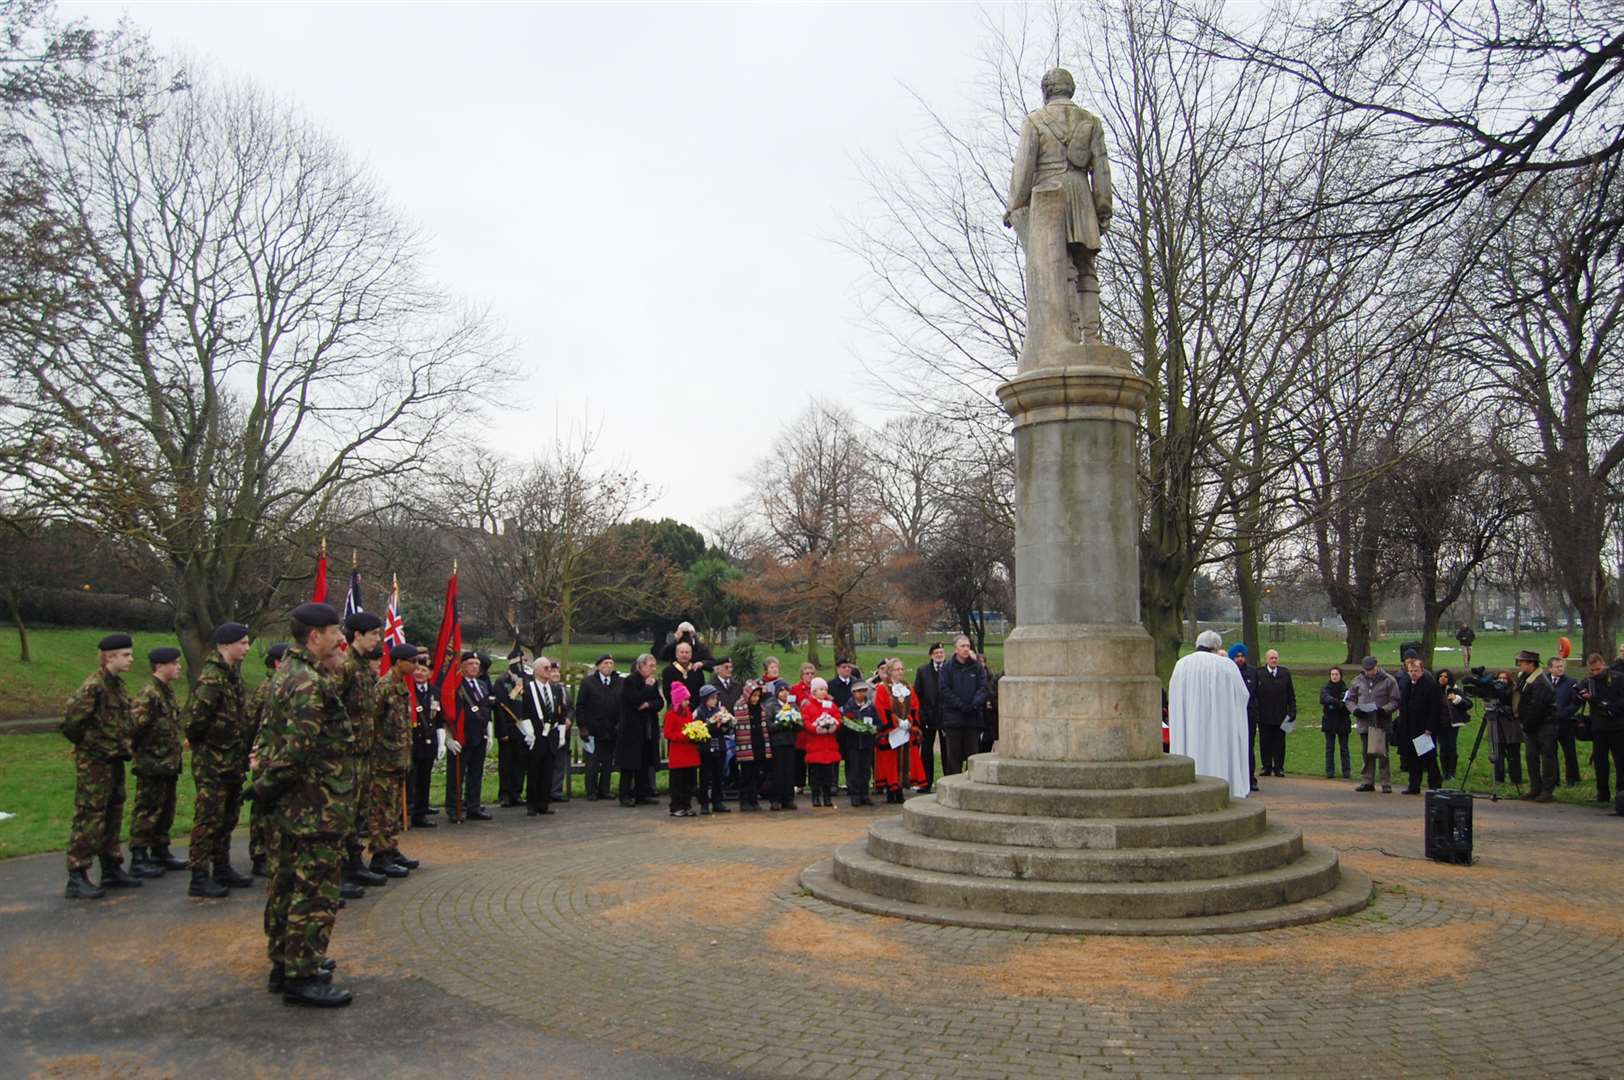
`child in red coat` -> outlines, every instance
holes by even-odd
[[[841,751],[837,734],[841,726],[841,711],[829,696],[826,680],[820,677],[810,680],[811,696],[802,708],[803,724],[806,735],[806,753],[814,806],[833,807],[833,795],[837,785]]]
[[[700,748],[683,733],[684,726],[695,720],[690,708],[690,691],[681,682],[674,682],[671,687],[671,707],[663,717],[663,733],[668,743],[670,812],[673,817],[694,817],[691,805],[701,759]]]

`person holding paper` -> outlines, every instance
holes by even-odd
[[[904,678],[904,665],[900,659],[893,659],[883,666],[883,675],[875,690],[875,708],[879,718],[875,760],[875,785],[885,793],[887,804],[903,804],[910,779],[923,776],[922,761],[915,767],[920,758],[919,744],[920,738],[918,699]]]
[[[1416,650],[1406,650],[1403,660],[1406,676],[1400,683],[1400,704],[1398,737],[1407,741],[1412,751],[1408,757],[1409,782],[1404,794],[1419,795],[1421,772],[1426,771],[1429,791],[1441,788],[1442,781],[1438,758],[1435,733],[1446,723],[1442,691],[1433,675],[1425,669]]]
[[[1297,707],[1294,686],[1290,670],[1281,665],[1278,651],[1270,648],[1265,655],[1265,665],[1257,674],[1255,698],[1263,776],[1283,777],[1286,737],[1294,724]]]
[[[1227,780],[1233,798],[1246,798],[1252,790],[1248,721],[1251,693],[1239,667],[1220,652],[1223,639],[1214,631],[1204,631],[1197,639],[1195,652],[1178,660],[1169,683],[1169,751],[1194,758],[1196,773]]]
[[[1378,763],[1383,793],[1391,793],[1390,761],[1388,754],[1388,742],[1392,732],[1391,721],[1392,712],[1399,703],[1399,690],[1393,677],[1382,670],[1375,656],[1365,656],[1361,664],[1361,673],[1351,682],[1346,698],[1361,740],[1364,762],[1362,781],[1355,791],[1374,791]]]

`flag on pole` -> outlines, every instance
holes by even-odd
[[[380,674],[387,673],[391,665],[391,650],[394,646],[406,644],[403,620],[399,612],[398,578],[392,578],[392,586],[384,620],[383,654],[380,664]]]
[[[313,583],[311,601],[315,603],[324,603],[327,597],[328,589],[328,574],[326,542],[325,537],[321,541],[320,550]]]
[[[447,733],[460,743],[463,739],[462,723],[456,707],[456,693],[459,682],[456,674],[462,648],[462,637],[457,605],[457,569],[455,561],[448,583],[441,624],[436,641],[433,664],[433,678],[437,679],[441,700],[442,714],[454,729]]]
[[[352,571],[343,614],[346,620],[351,616],[363,610],[361,578],[356,561],[352,557]]]

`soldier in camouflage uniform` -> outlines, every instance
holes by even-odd
[[[260,742],[263,773],[252,786],[252,799],[272,809],[274,847],[265,916],[272,988],[279,985],[285,1002],[323,1006],[348,1005],[350,993],[332,986],[324,958],[338,907],[345,834],[353,825],[353,734],[330,667],[342,637],[338,613],[326,604],[308,603],[294,610],[292,624],[295,643],[272,680],[264,737]]]
[[[248,887],[253,879],[235,870],[230,863],[230,838],[239,818],[253,732],[249,727],[245,689],[240,676],[240,664],[250,645],[247,627],[229,621],[216,629],[212,637],[214,645],[192,692],[186,733],[191,746],[196,797],[189,855],[192,878],[187,894],[198,898],[227,896],[227,887]]]
[[[368,797],[370,870],[390,877],[403,877],[419,863],[400,854],[397,840],[405,825],[403,807],[405,786],[411,765],[412,731],[419,699],[412,689],[420,650],[417,646],[402,644],[391,649],[391,670],[376,683],[373,713],[375,723],[371,763],[371,787]]]
[[[266,651],[267,678],[250,694],[247,707],[248,725],[254,733],[250,757],[250,779],[256,779],[263,774],[263,754],[262,743],[265,732],[266,707],[273,677],[289,647],[286,643],[275,643]],[[250,808],[250,840],[251,876],[268,878],[268,814],[263,807],[256,805]]]
[[[152,678],[137,694],[132,707],[131,745],[133,756],[131,770],[137,781],[131,825],[131,872],[142,877],[157,877],[171,869],[184,869],[187,863],[170,853],[170,832],[175,816],[177,782],[183,759],[182,732],[173,684],[180,674],[181,650],[169,646],[152,649],[147,656],[153,672]]]
[[[354,738],[353,763],[356,775],[353,797],[352,827],[345,839],[346,854],[345,884],[351,887],[387,885],[387,875],[371,871],[362,860],[363,845],[370,832],[371,759],[375,734],[374,707],[378,677],[373,673],[371,660],[380,650],[383,624],[379,616],[358,610],[345,620],[345,634],[348,644],[338,673],[339,695],[345,706]]]
[[[130,759],[130,703],[121,675],[134,661],[130,636],[116,633],[99,641],[100,663],[97,671],[88,677],[68,704],[60,730],[73,744],[76,773],[75,810],[66,860],[68,876],[66,898],[96,899],[105,895],[104,888],[140,886],[142,881],[123,872],[119,837],[125,798],[124,762]],[[87,871],[93,859],[99,857],[102,872],[100,889],[89,881]]]

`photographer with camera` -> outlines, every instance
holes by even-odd
[[[1462,681],[1461,687],[1467,695],[1482,699],[1485,703],[1484,721],[1490,741],[1490,753],[1495,784],[1503,783],[1509,777],[1512,783],[1520,787],[1522,779],[1522,752],[1523,730],[1518,722],[1512,705],[1513,679],[1509,671],[1501,671],[1490,677],[1483,667],[1476,667]]]
[[[1525,800],[1546,803],[1553,801],[1558,778],[1557,753],[1557,728],[1555,712],[1555,688],[1541,667],[1538,652],[1523,650],[1516,655],[1516,663],[1519,670],[1513,693],[1513,708],[1526,737],[1530,790],[1521,797]]]
[[[1589,724],[1593,746],[1592,762],[1595,768],[1597,789],[1596,802],[1611,803],[1609,755],[1620,782],[1619,787],[1624,790],[1624,674],[1609,669],[1600,653],[1591,653],[1587,658],[1588,675],[1577,694],[1589,707]]]

